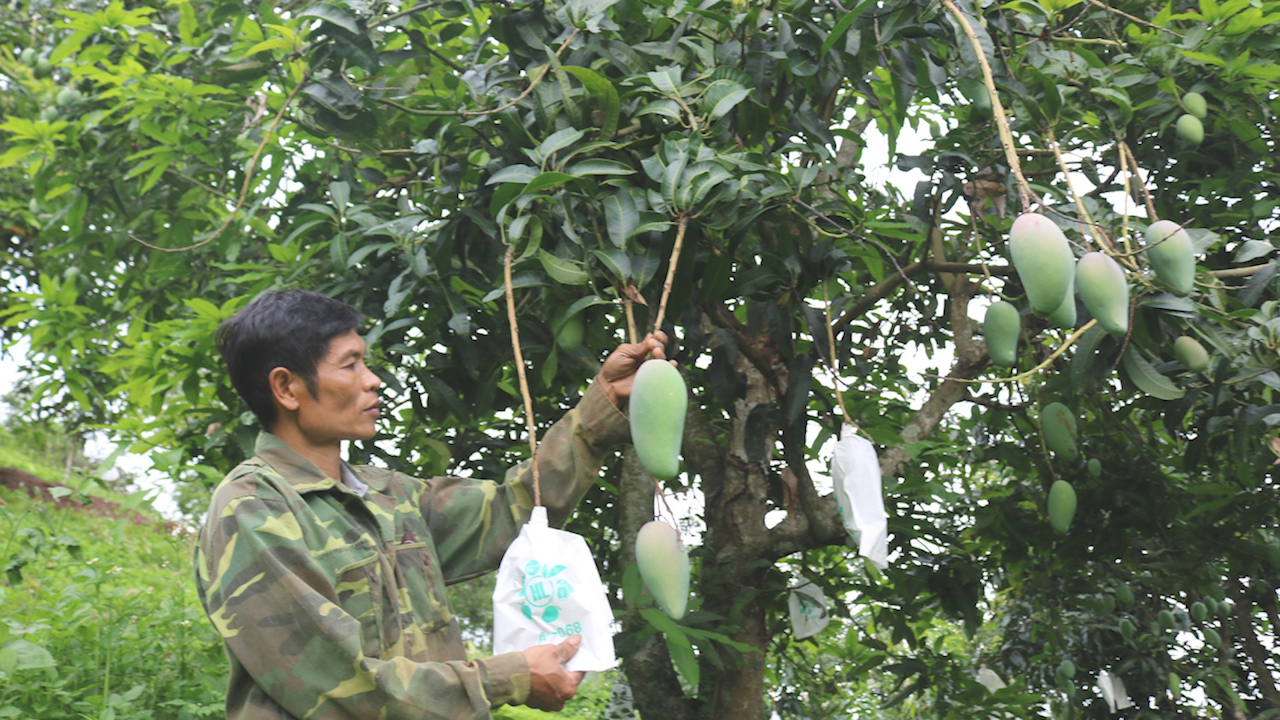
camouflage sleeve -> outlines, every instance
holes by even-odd
[[[427,483],[421,506],[436,543],[446,581],[452,584],[493,570],[532,512],[534,495],[531,465],[527,460],[509,470],[503,483],[459,478],[435,478]],[[598,476],[604,455],[610,448],[629,441],[629,420],[600,390],[596,381],[588,390],[579,404],[550,428],[538,446],[541,498],[552,526],[561,527]]]
[[[269,698],[228,698],[229,706],[235,702],[278,704],[277,714],[308,720],[363,718],[402,720],[491,718],[490,709],[507,702],[521,703],[528,697],[529,667],[521,652],[470,661],[414,662],[398,656],[385,660],[365,654],[360,619],[342,608],[353,608],[352,594],[370,594],[368,579],[361,585],[362,569],[385,561],[382,555],[360,544],[327,548],[320,553],[342,553],[344,557],[318,557],[307,547],[297,518],[281,500],[250,495],[219,503],[202,536],[198,566],[202,601],[233,659],[233,678],[242,669]],[[370,611],[377,614],[376,598],[370,597]]]

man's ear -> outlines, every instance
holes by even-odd
[[[268,380],[273,397],[277,405],[286,410],[297,411],[300,405],[299,394],[307,392],[305,384],[301,377],[284,367],[276,367],[270,371]]]

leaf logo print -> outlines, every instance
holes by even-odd
[[[566,569],[564,565],[551,567],[532,559],[526,564],[524,581],[520,594],[522,601],[522,614],[529,619],[534,619],[536,613],[545,622],[554,622],[559,618],[560,610],[553,602],[558,599],[563,600],[573,593],[573,585],[564,579],[551,579]]]

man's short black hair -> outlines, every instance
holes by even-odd
[[[232,317],[222,323],[215,334],[215,344],[227,366],[233,386],[267,431],[274,426],[277,414],[269,382],[269,374],[274,368],[283,367],[301,376],[312,395],[316,395],[317,365],[326,354],[331,339],[357,328],[364,318],[357,310],[342,302],[312,291],[292,289],[263,293]]]

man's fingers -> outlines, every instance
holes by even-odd
[[[556,646],[556,655],[559,662],[564,663],[573,657],[578,650],[581,644],[581,635],[574,635],[562,642]]]

